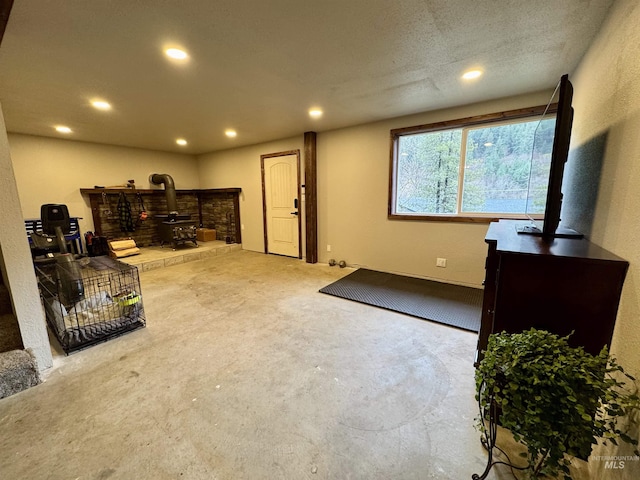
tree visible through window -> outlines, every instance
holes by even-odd
[[[397,192],[396,211],[404,213],[418,213],[422,212],[437,213],[456,213],[458,178],[460,163],[461,139],[462,130],[451,130],[440,132],[402,136],[399,140],[399,153],[397,173]]]
[[[454,215],[467,216],[532,215],[544,213],[555,124],[555,118],[545,118],[535,117],[506,122],[464,126],[466,127],[424,131],[424,126],[418,132],[404,131],[392,135],[395,141],[392,177],[392,215]]]

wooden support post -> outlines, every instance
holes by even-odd
[[[318,263],[317,218],[317,190],[316,137],[316,132],[304,132],[304,148],[305,156],[304,160],[305,168],[305,222],[306,244],[306,263]]]

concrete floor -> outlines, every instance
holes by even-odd
[[[486,456],[473,425],[476,414],[472,361],[476,342],[475,334],[318,293],[318,289],[352,271],[244,250],[140,273],[148,327],[66,357],[58,354],[44,384],[0,401],[0,479],[467,479],[484,468]],[[511,478],[498,468],[489,478]]]

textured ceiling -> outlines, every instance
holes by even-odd
[[[69,139],[196,154],[294,136],[310,130],[318,132],[377,120],[552,88],[563,73],[571,73],[594,37],[614,0],[190,0],[183,2],[167,0],[42,0],[15,2],[0,49],[0,100],[9,132],[61,137],[52,127],[61,123],[74,129]],[[165,46],[179,46],[189,51],[190,59],[182,64],[168,61],[162,52]],[[476,82],[463,82],[459,76],[470,67],[480,67],[486,73]],[[103,98],[114,106],[110,112],[98,112],[88,104],[92,98]],[[313,121],[306,113],[311,106],[319,106],[325,111],[323,118]],[[188,147],[178,147],[174,142],[179,136],[188,139]],[[224,136],[225,128],[237,129],[235,140]]]

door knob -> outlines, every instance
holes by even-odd
[[[296,215],[300,214],[296,211],[297,212],[291,212],[291,214]]]

